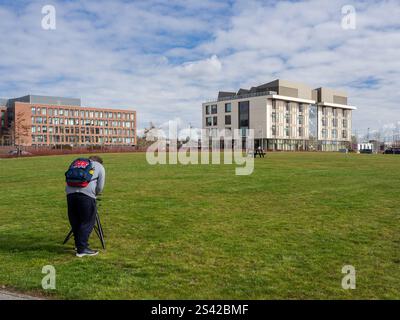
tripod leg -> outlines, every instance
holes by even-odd
[[[97,213],[96,215],[97,229],[96,233],[97,233],[101,242],[103,249],[106,249],[105,244],[104,236],[103,231],[101,224],[100,219]]]
[[[63,243],[63,245],[67,243],[72,236],[73,235],[73,231],[71,229],[70,231],[66,237]]]
[[[99,238],[100,240],[100,234],[97,226],[94,226],[94,230],[96,234]]]

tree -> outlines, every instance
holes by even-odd
[[[31,127],[32,126],[26,125],[26,121],[25,114],[22,112],[18,112],[14,117],[14,118],[9,129],[9,135],[14,145],[17,149],[17,155],[21,155],[22,151],[21,147],[22,147],[24,143],[26,143],[30,133]]]
[[[137,139],[137,144],[136,144],[138,148],[146,148],[148,147],[156,141],[157,139],[154,135],[154,131],[157,130],[155,124],[154,126],[153,122],[150,122],[150,124],[149,128],[145,128],[142,136],[138,136]]]

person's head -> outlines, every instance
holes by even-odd
[[[95,156],[91,156],[88,158],[92,161],[95,161],[101,163],[99,164],[103,164],[103,159],[101,157],[94,155]]]

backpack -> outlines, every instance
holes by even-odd
[[[84,158],[78,158],[72,162],[68,170],[65,174],[66,180],[67,185],[71,187],[84,188],[88,186],[92,179],[94,172],[93,162],[91,160]]]

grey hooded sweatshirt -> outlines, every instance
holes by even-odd
[[[78,193],[82,193],[96,200],[96,196],[100,194],[103,190],[105,182],[105,170],[103,166],[103,165],[98,162],[94,161],[92,161],[94,170],[94,174],[93,175],[92,180],[88,185],[87,187],[83,188],[66,186],[66,194]]]

